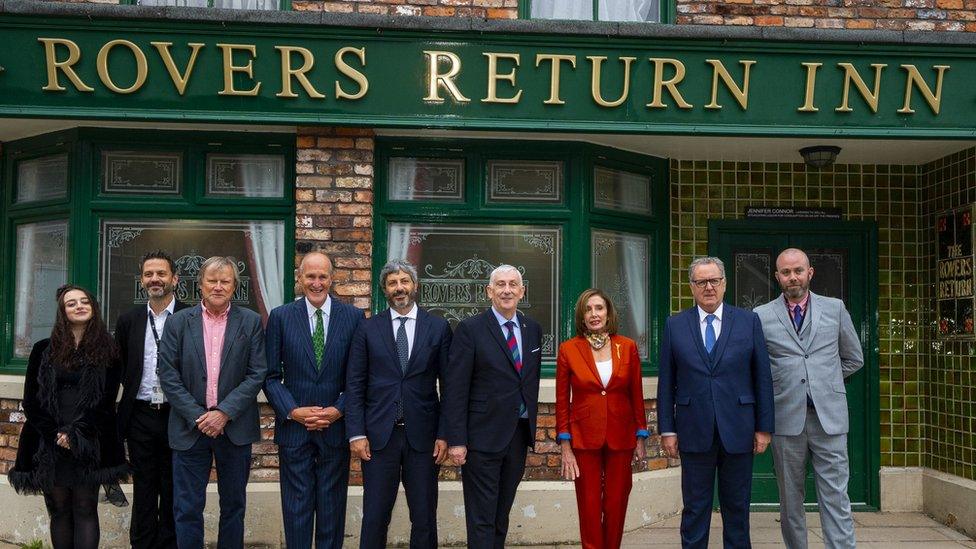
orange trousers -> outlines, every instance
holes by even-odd
[[[618,549],[621,545],[627,505],[632,486],[632,463],[633,450],[613,450],[605,446],[598,450],[573,449],[581,475],[575,481],[576,494],[580,524],[581,544],[584,549]]]

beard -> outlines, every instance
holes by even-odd
[[[387,299],[388,305],[392,308],[400,307],[396,301],[402,301],[405,297],[407,300],[404,307],[410,307],[416,302],[416,291],[411,293],[405,292],[396,292],[396,293],[387,295]]]
[[[809,288],[809,285],[800,284],[795,286],[788,286],[783,288],[784,294],[789,298],[793,299],[797,299],[803,297],[807,292]]]
[[[160,297],[171,294],[175,289],[175,285],[171,284],[162,284],[160,285],[151,286],[146,288],[146,292],[152,297]]]

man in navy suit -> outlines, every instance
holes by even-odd
[[[332,264],[327,255],[313,251],[302,258],[298,272],[298,281],[304,293],[303,298],[271,310],[266,332],[268,372],[264,390],[276,413],[275,441],[279,446],[281,498],[286,543],[289,548],[309,548],[314,535],[316,549],[339,549],[343,543],[347,494],[349,456],[344,425],[346,365],[352,336],[365,318],[361,310],[331,298]]]
[[[672,316],[667,321],[661,343],[658,388],[658,414],[663,449],[670,458],[681,458],[683,511],[680,530],[683,548],[705,548],[708,544],[714,484],[717,470],[719,499],[723,522],[723,539],[725,548],[750,548],[749,515],[753,454],[763,453],[770,442],[774,424],[772,384],[769,361],[760,321],[757,314],[722,303],[726,285],[724,266],[719,258],[706,257],[694,260],[689,269],[689,279],[696,306]]]
[[[448,371],[445,377],[444,408],[449,455],[456,464],[461,465],[468,547],[475,549],[503,548],[508,530],[509,514],[524,471],[527,449],[534,444],[541,358],[541,325],[516,310],[525,292],[520,271],[511,265],[501,265],[492,271],[486,291],[492,305],[489,310],[464,320],[456,328],[451,346]]]
[[[386,547],[387,533],[401,478],[405,489],[411,523],[410,548],[437,548],[436,514],[438,468],[447,456],[447,446],[440,424],[440,401],[437,390],[437,380],[442,380],[447,367],[452,330],[446,320],[431,315],[416,305],[418,285],[416,269],[406,261],[393,260],[381,269],[380,280],[389,308],[364,322],[354,337],[350,352],[346,385],[346,424],[351,454],[361,459],[364,491],[363,515],[360,549],[381,549]]]

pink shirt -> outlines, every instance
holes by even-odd
[[[791,320],[793,317],[793,310],[796,305],[800,305],[804,317],[805,319],[807,307],[809,300],[810,294],[808,291],[803,299],[803,300],[798,303],[791,303],[784,293],[784,298]]]
[[[206,405],[208,409],[215,407],[217,403],[217,390],[220,368],[220,363],[230,306],[220,314],[214,315],[205,307],[201,304],[203,311],[203,335],[205,350],[207,387],[206,392]]]

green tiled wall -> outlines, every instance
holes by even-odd
[[[922,167],[913,165],[836,165],[823,171],[809,171],[803,164],[702,161],[671,161],[672,310],[677,311],[692,305],[692,296],[686,280],[686,269],[692,258],[708,253],[707,228],[709,219],[733,219],[742,217],[747,206],[775,206],[782,205],[840,207],[846,220],[873,220],[878,224],[879,244],[879,305],[881,466],[920,466],[927,463],[923,443],[923,420],[925,367],[929,358],[925,330],[929,323],[926,281],[931,279],[931,266],[926,254],[927,239],[934,235],[931,224],[922,225],[922,201],[924,197]],[[967,441],[971,463],[973,443]]]

